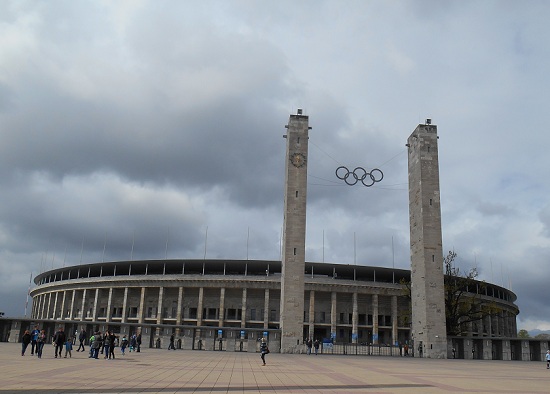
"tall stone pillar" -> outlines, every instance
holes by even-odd
[[[87,289],[83,289],[82,301],[81,308],[81,321],[84,321],[86,317],[86,312],[85,307],[86,309],[87,293]]]
[[[158,300],[157,311],[157,324],[162,324],[162,315],[163,303],[164,287],[160,285],[159,290]]]
[[[310,297],[309,302],[310,300],[309,309],[309,338],[313,340],[314,339],[315,321],[315,291],[311,289],[310,293]]]
[[[372,297],[373,319],[373,328],[372,343],[374,344],[378,344],[379,342],[379,320],[378,315],[379,303],[378,294],[373,294]]]
[[[55,296],[53,311],[52,318],[55,320],[57,317],[58,312],[57,309],[58,300],[59,296],[59,292],[54,292]]]
[[[306,231],[307,164],[308,156],[308,135],[309,131],[308,116],[303,115],[300,109],[296,115],[291,115],[287,126],[286,143],[285,187],[284,202],[283,247],[281,284],[280,320],[281,334],[281,353],[299,353],[303,349],[300,345],[303,338],[304,302],[305,245]]]
[[[225,306],[225,288],[222,287],[220,290],[220,296],[219,315],[219,322],[218,326],[223,328],[224,324]]]
[[[334,290],[331,294],[331,336],[332,338],[336,338],[337,322],[337,294]]]
[[[182,324],[182,308],[183,302],[184,288],[180,286],[179,288],[178,295],[177,307],[176,318],[176,323],[178,326],[175,331],[176,335],[176,337],[179,337],[181,333],[181,330],[179,326]]]
[[[93,308],[92,315],[92,319],[94,322],[97,321],[97,309],[99,294],[99,288],[96,288],[95,293]]]
[[[125,287],[124,291],[123,300],[122,313],[122,317],[121,321],[122,323],[126,323],[127,319],[127,310],[128,292],[129,291],[128,287]]]
[[[110,289],[109,287],[108,300],[106,310],[106,321],[108,324],[111,320],[112,301],[113,290],[112,286]]]
[[[247,290],[248,289],[244,288],[242,290],[242,303],[241,322],[241,328],[245,328],[246,326],[246,320],[247,300]]]
[[[352,343],[357,343],[358,341],[358,296],[357,292],[354,292],[352,296]]]
[[[74,312],[74,305],[76,293],[76,290],[73,289],[72,292],[71,304],[70,309],[69,319],[72,320],[73,320]]]
[[[269,288],[266,288],[264,292],[264,315],[263,320],[264,318],[264,330],[269,328],[269,306],[270,292]]]
[[[62,299],[60,311],[59,316],[59,318],[64,320],[65,318],[65,312],[66,296],[67,292],[65,289],[62,293]]]
[[[144,320],[145,297],[146,290],[145,286],[141,288],[140,301],[138,313],[138,322],[139,324],[143,324]],[[141,331],[141,327],[139,327],[139,331]]]
[[[164,287],[160,285],[159,290],[156,312],[156,321],[157,325],[155,329],[155,336],[158,338],[161,334],[161,329],[160,325],[162,322],[162,311],[163,299]]]
[[[397,300],[397,296],[392,294],[391,299],[391,308],[392,330],[392,345],[397,345],[395,344],[399,341],[398,334],[398,325]]]
[[[51,304],[52,292],[49,292],[48,295],[48,299],[46,313],[45,312],[46,319],[50,319],[50,310]]]
[[[204,293],[204,288],[200,286],[199,291],[198,299],[197,314],[197,326],[202,326],[203,314]]]
[[[444,294],[444,285],[439,174],[437,125],[430,125],[431,121],[427,121],[425,125],[419,125],[407,139],[408,157],[410,235],[411,270],[412,334],[417,349],[422,345],[423,357],[434,358],[447,358],[447,345]]]

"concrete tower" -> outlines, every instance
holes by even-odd
[[[437,126],[430,124],[432,120],[427,120],[425,125],[418,125],[408,139],[408,164],[410,231],[411,267],[412,335],[416,352],[422,349],[422,356],[432,358],[446,358],[447,352],[446,326],[444,296],[444,285],[440,198]]]
[[[306,224],[307,172],[308,146],[308,116],[302,115],[302,111],[298,108],[297,115],[291,115],[287,126],[286,143],[285,185],[284,206],[283,243],[281,287],[280,321],[281,335],[281,353],[296,353],[301,351],[300,343],[303,339],[304,303],[305,247]]]

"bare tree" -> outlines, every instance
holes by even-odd
[[[468,332],[469,323],[474,323],[480,321],[486,317],[495,315],[501,311],[494,302],[488,303],[482,300],[481,296],[486,288],[486,283],[477,280],[478,273],[477,268],[473,268],[468,271],[463,271],[454,264],[458,253],[450,250],[444,259],[445,277],[445,283],[444,287],[445,295],[446,319],[447,335],[459,335]]]
[[[468,333],[470,324],[475,325],[486,317],[499,313],[502,309],[497,307],[494,302],[488,302],[482,299],[487,283],[477,280],[478,274],[477,268],[473,268],[468,271],[463,271],[454,264],[458,253],[450,250],[444,260],[444,291],[446,318],[446,327],[447,335],[455,336]],[[402,285],[402,291],[404,296],[411,300],[411,284],[410,280],[401,279],[399,283]],[[411,318],[411,310],[407,313],[403,313],[400,317],[401,322],[410,322]]]

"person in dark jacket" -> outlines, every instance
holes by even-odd
[[[30,330],[25,330],[25,331],[21,338],[22,347],[21,356],[24,356],[26,350],[28,346],[31,341],[31,335],[29,331]]]
[[[92,353],[91,358],[98,359],[100,349],[102,346],[103,337],[99,331],[94,334],[93,339],[91,346]]]
[[[83,329],[82,328],[78,338],[80,343],[78,348],[77,351],[78,352],[82,349],[83,353],[85,350],[84,343],[87,337],[87,332]]]
[[[141,332],[139,332],[139,334],[137,336],[136,340],[137,344],[137,348],[136,352],[140,352],[140,351],[142,340]]]
[[[265,355],[269,353],[269,351],[266,339],[264,338],[261,339],[260,348],[261,358],[264,366],[266,365],[265,356]]]
[[[66,339],[66,335],[63,327],[60,327],[59,329],[54,336],[53,345],[54,343],[55,349],[55,358],[57,358],[59,354],[59,359],[60,358],[61,358],[63,346],[65,345]]]

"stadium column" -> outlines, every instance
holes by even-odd
[[[398,329],[397,308],[397,296],[392,294],[391,299],[391,311],[392,333],[392,345],[396,345],[398,342]]]
[[[225,301],[225,289],[223,286],[220,290],[220,296],[219,315],[219,321],[218,325],[219,327],[223,327],[224,325],[224,321]]]
[[[44,296],[43,294],[36,297],[35,297],[37,301],[36,308],[36,310],[34,318],[38,319],[42,319],[42,317],[41,312],[43,308],[42,307],[44,300]],[[35,299],[33,297],[33,304],[35,303]]]
[[[200,286],[199,291],[198,301],[197,316],[197,326],[202,326],[203,314],[204,294],[204,288]]]
[[[83,289],[82,301],[81,308],[81,321],[84,321],[86,317],[86,310],[85,310],[87,298],[87,289]]]
[[[246,326],[246,320],[247,300],[247,288],[243,288],[242,293],[242,304],[241,323],[241,328],[245,328]]]
[[[55,296],[54,304],[53,308],[52,319],[56,320],[57,310],[58,299],[59,297],[59,292],[54,292]]]
[[[143,324],[144,320],[145,295],[146,289],[145,287],[141,287],[140,301],[138,315],[138,322],[140,325]],[[141,331],[141,325],[138,329],[138,331]]]
[[[44,313],[46,302],[46,298],[47,298],[46,294],[42,294],[41,296],[41,300],[39,308],[39,317],[40,319],[44,319]]]
[[[48,295],[48,300],[46,312],[45,317],[46,315],[46,319],[50,319],[51,304],[52,292],[49,292]]]
[[[434,358],[447,358],[447,344],[444,297],[444,285],[439,177],[438,146],[437,126],[431,124],[431,120],[427,120],[425,125],[418,125],[407,140],[408,156],[410,237],[411,270],[412,334],[416,349],[422,349],[423,357]]]
[[[95,293],[93,308],[92,315],[92,321],[97,321],[97,311],[99,292],[99,288],[96,288]]]
[[[379,342],[379,321],[378,316],[379,310],[379,301],[378,294],[373,294],[372,298],[373,310],[373,328],[372,343],[374,344],[378,344]]]
[[[331,338],[336,338],[337,322],[337,294],[334,290],[331,294]]]
[[[269,288],[266,288],[264,292],[264,317],[263,315],[264,322],[264,330],[268,329],[269,325],[269,306],[270,292]]]
[[[72,320],[73,320],[74,310],[74,305],[76,294],[76,290],[74,289],[73,288],[72,293],[71,303],[70,310],[69,319]]]
[[[177,305],[176,318],[176,323],[179,327],[182,323],[182,307],[183,301],[184,289],[181,285],[179,288]],[[180,329],[178,326],[176,329],[176,336],[180,336]]]
[[[302,110],[298,109],[297,115],[290,115],[287,127],[286,142],[283,239],[280,309],[281,347],[281,353],[298,353],[303,350],[299,343],[303,340],[305,248],[306,222],[307,171],[309,127],[308,122],[308,116],[302,115]]]
[[[358,341],[358,295],[355,291],[352,295],[352,343],[357,343]]]
[[[309,339],[313,339],[314,335],[315,325],[315,291],[311,289],[310,293],[310,297],[309,302],[310,300],[309,309]]]
[[[60,311],[59,316],[59,318],[63,319],[65,318],[64,311],[65,311],[66,295],[67,291],[65,289],[62,293],[62,299]]]
[[[108,324],[111,320],[111,309],[112,303],[113,287],[109,288],[108,298],[106,314],[106,321]]]
[[[160,336],[161,331],[160,324],[162,324],[162,309],[163,303],[164,287],[160,285],[159,290],[158,300],[157,311],[157,316],[156,314],[157,319],[156,336]]]
[[[128,287],[125,287],[124,291],[123,300],[122,313],[122,317],[121,321],[122,323],[126,323],[127,310],[128,292]]]

